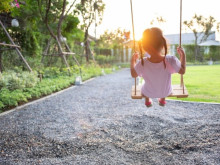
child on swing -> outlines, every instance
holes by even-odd
[[[148,107],[152,106],[152,98],[158,98],[159,105],[164,106],[166,103],[165,98],[172,93],[171,78],[171,74],[176,73],[183,74],[185,73],[186,59],[184,50],[180,47],[177,48],[177,51],[180,57],[180,61],[177,57],[171,55],[167,55],[167,44],[162,32],[159,28],[152,28],[146,29],[143,33],[142,41],[139,44],[142,53],[142,48],[145,52],[145,58],[141,58],[136,64],[136,60],[139,59],[139,55],[136,51],[133,55],[131,59],[131,66],[130,64],[131,72],[131,76],[135,78],[135,77],[139,76],[144,78],[145,82],[141,89],[142,94],[145,98],[145,105]]]

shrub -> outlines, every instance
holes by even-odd
[[[30,94],[31,97],[29,98],[38,98],[42,95],[39,89],[40,88],[35,87],[33,88],[28,88],[24,89],[24,92]]]
[[[13,73],[9,75],[8,74],[7,81],[7,88],[12,91],[18,89],[23,89],[25,86],[25,81],[22,79],[18,77],[19,76],[15,74],[17,73]]]
[[[1,88],[0,93],[0,110],[10,107],[16,106],[20,103],[26,102],[30,99],[35,99],[52,93],[68,87],[73,83],[74,85],[75,77],[79,75],[79,68],[76,64],[70,68],[71,70],[71,77],[66,68],[60,69],[55,67],[51,68],[42,69],[42,73],[44,73],[44,77],[42,81],[38,83],[39,80],[36,72],[31,73],[27,72],[22,72],[18,69],[15,71],[9,71],[5,72],[1,75],[0,84]],[[81,66],[83,80],[86,80],[92,77],[96,76],[101,75],[102,68],[97,64],[93,63],[85,66]],[[112,69],[105,69],[106,73],[110,73]]]
[[[12,106],[17,106],[19,102],[20,103],[23,102],[27,102],[28,99],[31,98],[30,94],[25,93],[21,90],[18,89],[9,93],[8,92],[8,91],[5,92],[5,96],[3,97],[4,99],[2,100],[5,105]]]
[[[49,67],[43,70],[43,77],[45,78],[49,78],[56,77],[60,75],[60,69],[56,67]]]
[[[0,103],[0,109],[3,109],[5,106],[1,100]]]
[[[95,58],[99,65],[113,64],[116,60],[116,57],[114,56],[110,56],[100,55],[96,55]]]
[[[36,72],[20,72],[10,71],[6,71],[8,72],[4,72],[2,76],[1,74],[0,81],[0,88],[6,88],[10,90],[11,91],[18,89],[28,88],[33,87],[36,85],[39,80]],[[18,71],[17,69],[16,71]]]
[[[0,89],[3,88],[5,88],[7,85],[7,81],[4,76],[0,75]]]
[[[211,59],[215,61],[219,61],[220,59],[220,47],[216,46],[210,46],[210,53],[209,54],[210,58],[208,59]]]
[[[21,80],[22,78],[25,84],[25,88],[29,88],[34,87],[37,83],[38,81],[39,83],[39,80],[37,76],[37,73],[35,72],[32,73],[28,72],[23,72],[21,75]]]
[[[17,106],[18,104],[17,100],[15,96],[16,95],[11,94],[13,93],[11,92],[7,89],[2,89],[0,93],[0,99],[2,100],[0,100],[4,105],[11,106]]]

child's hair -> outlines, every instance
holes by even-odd
[[[152,28],[146,29],[143,33],[143,35],[141,45],[143,49],[147,52],[156,52],[156,53],[160,51],[163,47],[165,50],[165,57],[167,53],[167,44],[166,40],[163,35],[162,30],[156,27],[154,27]],[[164,65],[166,69],[166,67],[165,60],[164,61]]]

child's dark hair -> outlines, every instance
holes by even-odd
[[[165,38],[164,37],[161,29],[154,27],[152,28],[146,29],[143,33],[143,35],[141,45],[143,49],[147,52],[156,52],[156,53],[163,48],[165,49],[165,57],[167,53],[167,43]],[[164,59],[164,65],[166,69],[166,64]]]

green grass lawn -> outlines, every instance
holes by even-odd
[[[177,100],[192,101],[209,102],[213,102],[220,103],[220,65],[208,65],[204,66],[188,66],[186,72],[184,76],[184,82],[188,91],[190,97],[186,98],[180,99]],[[172,83],[175,84],[179,84],[180,82],[180,75],[178,74],[173,74],[172,79]],[[176,99],[178,98],[174,98],[172,99]]]

